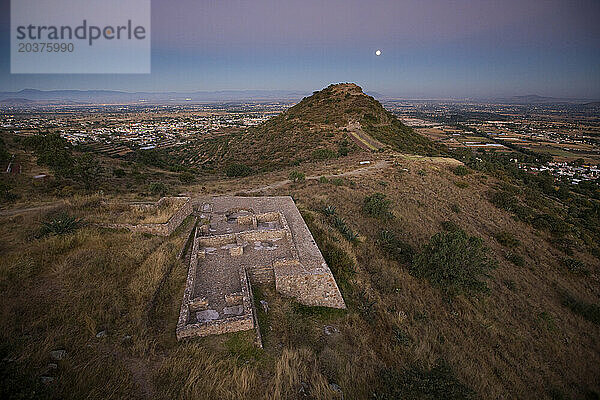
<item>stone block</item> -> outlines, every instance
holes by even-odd
[[[229,252],[230,256],[239,256],[243,255],[243,247],[241,246],[236,246],[229,248]]]

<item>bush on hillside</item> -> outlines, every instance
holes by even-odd
[[[63,138],[57,134],[39,134],[25,138],[22,142],[25,146],[33,151],[37,158],[37,164],[50,167],[53,171],[59,175],[67,175],[74,163],[74,159],[71,152],[71,145]]]
[[[470,173],[469,169],[466,166],[462,165],[460,165],[456,167],[451,171],[456,175],[459,176],[464,176]]]
[[[495,267],[495,263],[487,254],[487,250],[484,246],[482,239],[470,235],[459,229],[451,232],[442,232],[433,236],[420,254],[416,257],[409,273],[417,277],[427,279],[435,287],[439,288],[451,296],[462,294],[472,294],[478,292],[484,292],[488,290],[486,283],[482,279]]]
[[[586,303],[578,300],[570,296],[566,296],[563,300],[562,304],[570,309],[576,314],[580,315],[585,319],[597,325],[600,325],[600,306],[596,304]]]
[[[195,180],[195,176],[193,173],[189,172],[185,171],[187,172],[182,172],[179,176],[179,180],[183,183],[187,184],[191,183]]]
[[[511,248],[517,247],[521,245],[521,242],[517,239],[515,238],[513,234],[507,231],[501,231],[494,234],[494,238],[502,245],[506,247]]]
[[[300,182],[305,180],[305,174],[301,172],[297,171],[292,171],[289,175],[289,179],[293,182]]]
[[[363,207],[363,212],[367,215],[374,218],[390,218],[392,215],[390,209],[391,201],[387,199],[385,195],[381,193],[375,193],[364,198]]]
[[[401,263],[411,263],[414,255],[414,250],[409,244],[399,239],[395,233],[387,230],[381,230],[378,235],[377,244],[393,259]]]
[[[151,194],[156,195],[164,196],[168,191],[168,188],[164,183],[160,182],[151,182],[149,186],[149,190]]]
[[[515,195],[507,191],[495,191],[491,196],[491,202],[496,206],[507,211],[513,211],[517,208],[518,204],[518,200]]]
[[[572,258],[564,258],[563,261],[564,266],[572,273],[576,274],[585,275],[589,274],[589,271],[586,266],[582,261]]]
[[[83,225],[83,220],[77,218],[66,213],[62,213],[49,220],[44,221],[40,230],[40,235],[41,237],[49,235],[61,235],[73,233]]]
[[[226,167],[225,172],[228,177],[245,177],[250,175],[254,172],[253,171],[250,167],[244,164],[238,163],[233,163],[235,164],[231,164]]]
[[[312,158],[316,160],[324,160],[333,159],[337,157],[337,153],[332,150],[325,148],[321,149],[313,150],[312,154]]]

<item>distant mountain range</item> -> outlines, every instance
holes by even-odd
[[[253,101],[272,101],[277,100],[298,101],[312,93],[301,91],[271,90],[233,90],[182,92],[131,92],[111,90],[47,90],[25,89],[20,91],[0,92],[0,105],[66,104],[115,104],[148,103],[169,103],[206,102],[231,102],[248,100]],[[557,104],[564,103],[576,104],[597,103],[598,99],[581,99],[546,97],[535,95],[525,95],[502,98],[482,98],[477,101],[514,104]],[[367,92],[368,95],[381,100],[399,98],[392,96],[388,96],[375,92]]]
[[[50,104],[75,104],[108,103],[114,104],[129,103],[161,103],[170,102],[174,103],[254,100],[252,101],[269,100],[299,100],[311,93],[306,92],[277,90],[237,90],[182,92],[130,92],[106,90],[49,90],[26,89],[16,92],[0,92],[0,102],[7,104],[23,104],[27,103]]]

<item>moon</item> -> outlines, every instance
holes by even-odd
[[[382,54],[381,49],[380,51],[379,49],[375,51],[375,55],[378,56],[380,56]]]

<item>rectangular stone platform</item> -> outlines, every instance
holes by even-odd
[[[277,291],[306,305],[345,308],[345,304],[332,274],[291,197],[198,197],[193,201],[199,221],[195,234],[184,296],[177,328],[178,339],[194,336],[203,336],[256,328],[256,317],[253,309],[251,284],[274,284]]]

